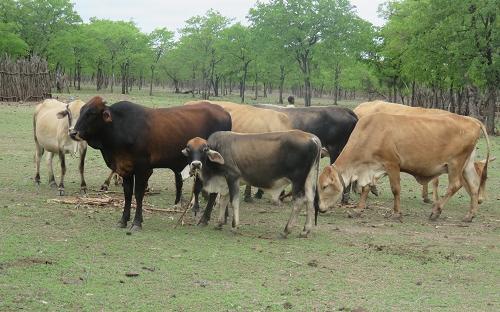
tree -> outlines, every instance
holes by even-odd
[[[52,38],[60,31],[64,31],[76,24],[81,23],[81,19],[74,9],[74,5],[68,0],[20,0],[16,2],[17,4],[17,15],[16,17],[17,23],[20,27],[20,35],[29,46],[32,52],[44,56],[46,55],[48,45]]]
[[[221,15],[218,11],[210,10],[203,16],[194,16],[186,21],[186,25],[181,31],[182,36],[180,40],[184,45],[189,46],[192,50],[193,54],[196,58],[197,67],[201,71],[202,81],[202,97],[207,100],[210,94],[210,89],[213,88],[215,93],[217,93],[216,83],[217,79],[216,66],[224,59],[217,48],[218,42],[221,38],[221,33],[228,25],[231,20]]]
[[[173,42],[173,32],[168,31],[166,28],[158,28],[153,31],[149,36],[149,46],[153,53],[153,57],[151,65],[151,75],[150,88],[149,95],[152,96],[152,89],[153,85],[155,68],[157,65],[161,57],[163,57],[166,52],[172,48]]]
[[[347,0],[314,0],[310,1],[292,0],[273,0],[268,3],[258,3],[256,7],[250,10],[250,19],[254,27],[264,32],[268,32],[274,34],[272,39],[278,49],[284,49],[293,55],[299,66],[303,76],[305,95],[305,105],[310,107],[312,97],[311,74],[312,69],[311,62],[318,43],[330,36],[334,36],[345,29],[344,24],[349,21],[349,17],[353,16],[352,7]]]
[[[15,26],[6,23],[0,22],[0,56],[6,54],[14,57],[25,56],[29,48],[27,44],[20,36],[15,33]]]

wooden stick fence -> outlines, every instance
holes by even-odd
[[[43,59],[37,56],[33,56],[28,59],[19,59],[15,61],[6,56],[0,58],[0,101],[39,101],[51,97],[51,81],[47,62]]]

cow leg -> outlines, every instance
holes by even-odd
[[[249,203],[253,202],[253,200],[251,194],[251,187],[250,185],[246,185],[244,193],[244,201]]]
[[[57,186],[57,184],[55,181],[55,179],[53,171],[53,161],[54,153],[50,152],[47,152],[47,162],[49,177],[49,185],[52,189],[53,188]]]
[[[439,189],[438,191],[439,185],[439,177],[436,177],[436,178],[432,180],[433,190],[433,201],[436,202],[439,200]]]
[[[133,231],[142,230],[143,214],[143,208],[142,210],[143,203],[143,199],[148,183],[148,178],[152,175],[153,171],[152,169],[145,169],[147,170],[136,172],[135,175],[135,188],[134,190],[136,202],[136,208],[134,220],[130,230]]]
[[[193,185],[192,194],[192,199],[191,203],[190,203],[193,214],[196,216],[199,211],[199,195],[201,191],[203,185],[201,179],[197,176],[195,176]]]
[[[86,182],[84,176],[84,166],[86,154],[86,147],[84,148],[80,148],[80,157],[79,170],[81,178],[81,185],[80,192],[82,193],[86,193],[87,189]]]
[[[305,187],[306,211],[306,221],[303,230],[299,237],[307,237],[311,230],[313,225],[314,213],[314,203],[316,192],[316,183],[317,185],[316,176],[316,170],[311,170],[306,181]]]
[[[344,188],[341,201],[341,204],[345,205],[349,203],[351,188],[351,184],[349,184]]]
[[[424,203],[431,203],[431,200],[429,199],[428,188],[428,183],[423,183],[422,186],[422,198]]]
[[[238,230],[239,226],[239,180],[237,179],[232,181],[228,181],[229,194],[231,206],[232,206],[233,214],[232,227],[231,231],[235,232]]]
[[[65,158],[64,152],[61,151],[60,150],[58,154],[59,156],[61,168],[61,175],[60,182],[58,190],[59,190],[59,195],[62,196],[64,195],[64,178],[66,173],[66,169]]]
[[[282,235],[283,238],[287,238],[288,234],[290,234],[295,223],[299,213],[305,201],[305,197],[303,195],[298,197],[295,193],[293,202],[292,211],[286,226]]]
[[[44,152],[44,150],[39,144],[37,140],[35,140],[36,149],[35,150],[35,162],[36,166],[35,183],[38,185],[40,185],[40,166],[41,158]]]
[[[213,207],[214,207],[218,193],[210,193],[208,197],[207,205],[202,216],[198,222],[198,225],[202,226],[206,226],[208,223],[208,222],[210,219]]]
[[[393,193],[394,199],[394,204],[392,218],[399,221],[402,221],[402,215],[400,205],[400,189],[401,191],[400,182],[400,171],[399,167],[396,166],[386,167],[387,175],[388,175],[392,193]]]
[[[103,191],[107,191],[109,188],[110,182],[114,174],[115,174],[114,171],[111,171],[109,175],[102,185],[101,186],[100,190]]]
[[[259,188],[257,192],[255,193],[254,197],[258,199],[262,199],[264,192],[263,190]]]
[[[135,175],[131,174],[123,178],[123,182],[124,200],[124,207],[121,219],[117,225],[121,228],[126,228],[127,224],[130,219],[130,215],[131,203],[134,185],[134,176]]]
[[[477,212],[481,190],[479,189],[480,185],[480,178],[475,171],[474,166],[469,163],[466,166],[462,175],[463,177],[463,183],[464,187],[470,196],[471,200],[470,207],[469,211],[463,219],[464,222],[472,222],[472,220],[475,216]]]
[[[182,174],[181,176],[180,172],[176,172],[174,171],[175,178],[176,192],[176,196],[174,204],[177,205],[181,200],[182,194],[182,189],[183,185]]]
[[[433,221],[437,219],[440,215],[444,206],[447,202],[461,187],[460,182],[460,175],[462,170],[456,170],[462,166],[457,166],[449,163],[448,168],[448,180],[449,184],[445,195],[439,200],[434,203],[431,214],[428,218]],[[476,201],[477,203],[477,196]]]
[[[229,202],[230,198],[230,197],[229,193],[225,195],[221,195],[219,199],[219,215],[217,221],[216,229],[222,229],[223,225],[226,224],[226,220],[225,216]]]

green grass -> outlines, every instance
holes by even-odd
[[[472,224],[464,224],[460,221],[468,209],[468,197],[462,189],[446,206],[438,222],[428,222],[431,205],[422,203],[418,184],[410,176],[402,175],[402,194],[403,224],[384,219],[384,214],[392,208],[392,196],[386,179],[382,180],[380,198],[369,197],[369,208],[361,219],[347,219],[348,208],[339,208],[321,216],[309,239],[297,239],[304,215],[289,240],[276,239],[290,213],[290,202],[281,207],[273,206],[265,199],[241,206],[241,235],[234,235],[227,229],[215,231],[213,225],[203,228],[187,225],[174,229],[179,214],[146,212],[143,231],[130,236],[114,226],[121,214],[121,208],[71,205],[48,203],[48,199],[57,198],[57,190],[48,188],[46,165],[42,164],[42,184],[38,191],[34,184],[32,121],[33,104],[0,105],[0,271],[0,311],[26,310],[37,311],[168,311],[278,311],[290,309],[296,311],[321,311],[350,310],[359,307],[372,311],[500,311],[500,240],[500,172],[498,160],[489,167],[488,200],[480,206],[479,214]],[[171,208],[174,198],[173,174],[167,170],[156,170],[149,183],[159,194],[146,197],[145,202],[158,208]],[[128,96],[102,94],[110,104],[120,99],[129,99],[145,105],[157,107],[180,104],[192,99],[191,95],[175,95],[159,90],[153,98],[137,91]],[[108,173],[100,153],[91,149],[88,154],[86,176],[89,188],[97,190]],[[69,157],[66,184],[68,196],[78,192],[77,159]],[[492,138],[493,155],[500,155],[500,138]],[[84,90],[76,95],[85,101],[96,93],[92,90]],[[484,140],[480,140],[479,155],[484,156]],[[126,277],[125,272],[138,272],[138,277]],[[312,103],[329,104],[329,99],[316,100]],[[183,190],[186,198],[190,188],[187,184]],[[60,170],[55,160],[56,179]],[[258,102],[276,102],[275,98]],[[352,107],[355,102],[341,103]],[[122,191],[113,185],[112,191]]]

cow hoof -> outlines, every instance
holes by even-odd
[[[202,217],[202,219],[201,217],[197,224],[197,226],[204,227],[208,225],[208,220]]]
[[[230,230],[233,235],[241,235],[240,231],[239,233],[237,226],[236,228],[231,228],[231,230]]]
[[[122,220],[120,220],[119,222],[118,220],[117,227],[120,228],[126,228],[127,226],[127,222]]]
[[[142,226],[140,225],[134,224],[130,227],[129,231],[132,232],[138,232],[142,230]]]
[[[468,214],[461,220],[464,222],[468,222],[468,223],[472,222],[472,221],[474,217],[473,215],[469,214]]]
[[[103,184],[100,189],[100,191],[101,191],[105,192],[108,191],[108,186]]]
[[[250,196],[245,196],[244,199],[245,202],[249,203],[253,203],[254,201],[252,197]]]
[[[441,213],[437,211],[432,211],[429,217],[429,220],[432,221],[436,221],[439,217]]]
[[[263,196],[263,192],[260,190],[259,190],[255,193],[254,197],[257,199],[262,199]]]
[[[307,238],[310,232],[308,231],[304,231],[299,234],[299,238]]]
[[[372,194],[378,197],[379,196],[379,192],[377,187],[375,185],[371,185],[373,186],[370,186],[370,190]]]
[[[219,223],[213,227],[215,228],[213,229],[221,231],[223,228],[223,224],[221,223]]]
[[[65,194],[65,193],[64,189],[59,189],[59,196],[64,196]]]
[[[80,190],[80,194],[83,195],[85,195],[87,192],[87,188],[86,187],[82,187]]]
[[[356,209],[352,209],[354,210],[348,212],[348,217],[351,218],[358,218],[362,216],[362,214],[363,210]]]
[[[423,201],[425,203],[427,203],[430,204],[434,202],[428,198],[424,198]]]
[[[56,188],[57,187],[57,183],[54,181],[49,181],[49,184],[50,188]]]
[[[282,232],[278,235],[278,239],[287,239],[288,237],[288,233],[286,232]]]
[[[397,221],[402,223],[402,213],[392,213],[391,218],[392,220]]]

